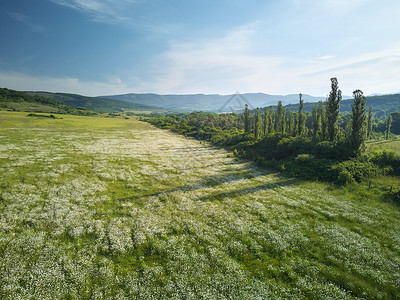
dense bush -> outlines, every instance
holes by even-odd
[[[372,152],[370,160],[377,165],[382,169],[383,169],[384,173],[388,175],[393,175],[400,176],[400,156],[392,152],[383,150],[385,151]]]
[[[341,180],[345,177],[352,177],[348,180],[351,181],[361,182],[367,177],[379,175],[381,171],[375,164],[367,159],[362,160],[360,159],[353,159],[352,160],[348,160],[335,164],[331,169],[337,174],[338,178],[338,184],[342,184]]]

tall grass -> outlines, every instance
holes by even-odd
[[[275,299],[284,298],[307,299],[395,299],[400,297],[400,213],[398,207],[388,203],[345,196],[329,190],[327,185],[303,182],[257,169],[249,163],[235,159],[223,150],[158,129],[134,120],[63,116],[62,120],[29,118],[22,114],[0,112],[0,299],[108,298],[169,299]]]

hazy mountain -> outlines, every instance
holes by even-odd
[[[261,93],[249,93],[241,94],[237,93],[232,95],[206,94],[172,95],[146,94],[128,94],[105,96],[101,96],[101,98],[105,98],[160,107],[171,110],[188,112],[193,111],[229,112],[243,110],[245,104],[247,103],[250,108],[263,107],[273,105],[277,105],[278,101],[282,101],[283,105],[299,103],[299,94],[283,95],[272,95]],[[315,102],[321,100],[325,100],[325,97],[315,97],[308,95],[302,95],[305,102]]]

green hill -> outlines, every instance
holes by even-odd
[[[392,95],[370,96],[367,97],[367,106],[372,106],[374,113],[374,117],[379,119],[384,118],[391,113],[395,112],[400,111],[400,94],[390,94]],[[353,99],[347,99],[341,101],[340,106],[340,111],[344,113],[345,112],[351,112],[351,106],[353,103]],[[306,111],[311,112],[313,108],[317,106],[317,103],[313,102],[309,102],[304,104],[303,110]],[[298,111],[298,104],[290,104],[285,106],[287,110],[294,111]]]
[[[74,94],[61,93],[39,92],[27,92],[31,95],[42,96],[53,99],[59,102],[70,105],[80,107],[89,108],[101,112],[105,112],[109,113],[114,112],[135,111],[142,112],[146,111],[153,112],[162,112],[167,110],[159,107],[142,104],[135,103],[119,100],[111,99],[107,99],[99,97],[90,97]]]
[[[73,106],[51,99],[42,95],[33,95],[23,92],[13,90],[5,88],[0,88],[0,110],[20,111],[33,112],[54,113],[63,114],[86,115],[93,115],[97,113],[91,109]]]

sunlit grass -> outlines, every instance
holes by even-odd
[[[400,213],[398,208],[390,203],[361,197],[355,198],[337,189],[329,192],[329,186],[318,183],[303,182],[258,169],[247,162],[237,160],[223,150],[158,129],[134,120],[58,115],[64,119],[30,118],[24,113],[0,113],[0,299],[110,298],[167,299],[222,299],[226,298],[239,299],[395,299],[400,297]]]
[[[12,112],[0,111],[0,129],[13,128],[25,128],[30,127],[35,128],[45,128],[66,129],[70,128],[79,129],[99,129],[103,130],[110,129],[131,129],[129,128],[142,129],[149,128],[150,125],[143,122],[139,122],[134,116],[127,120],[122,118],[111,118],[95,116],[91,117],[85,116],[79,116],[58,114],[54,114],[58,119],[31,117],[27,117],[27,112]],[[40,112],[35,114],[40,115]],[[45,115],[49,114],[42,114]]]
[[[400,155],[400,139],[397,139],[397,138],[393,140],[381,140],[371,141],[367,143],[367,146],[369,150],[373,150],[375,151],[380,150],[384,150],[393,152],[399,155]]]

